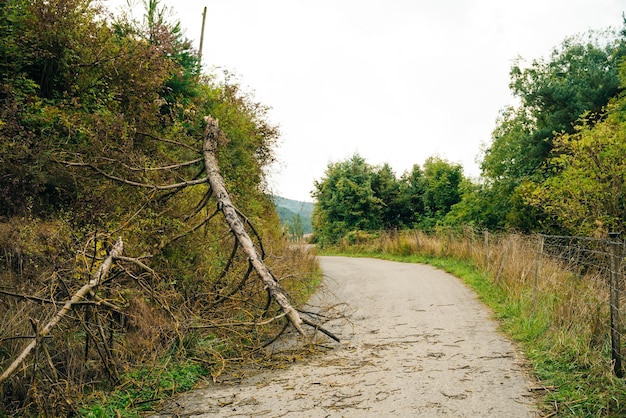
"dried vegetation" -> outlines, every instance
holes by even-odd
[[[345,242],[336,249],[343,253],[389,257],[406,261],[431,263],[465,279],[494,310],[495,315],[501,320],[505,331],[519,343],[532,364],[533,372],[539,383],[536,391],[544,394],[546,416],[624,416],[626,412],[626,388],[622,379],[616,376],[615,355],[612,351],[611,324],[616,324],[618,338],[622,333],[623,310],[616,311],[617,322],[611,319],[610,308],[611,245],[616,243],[606,239],[512,234],[495,234],[467,229],[444,228],[428,233],[421,231],[394,231],[375,234],[360,233],[358,238]],[[623,287],[623,262],[622,268],[617,270],[618,282]],[[619,308],[625,306],[623,291],[617,300]],[[616,351],[624,351],[620,345]]]
[[[39,338],[35,350],[13,375],[3,384],[2,399],[4,411],[11,414],[58,416],[79,413],[82,403],[116,388],[126,388],[128,393],[145,391],[120,409],[161,398],[176,391],[184,383],[174,378],[170,388],[154,387],[135,376],[138,368],[160,374],[176,368],[175,364],[195,364],[200,374],[208,374],[215,378],[232,366],[265,356],[263,347],[285,330],[287,323],[242,255],[237,252],[233,237],[224,227],[210,224],[199,235],[217,236],[212,245],[214,259],[205,271],[194,271],[187,277],[172,277],[166,263],[177,259],[172,256],[143,258],[126,245],[125,254],[117,259],[110,273],[90,296],[75,305],[48,336]],[[71,227],[62,221],[48,222],[25,219],[12,219],[0,224],[0,303],[7,308],[0,311],[0,370],[5,369],[72,295],[92,277],[111,247],[110,237],[97,234],[82,242],[73,237]],[[303,302],[317,286],[319,277],[314,255],[310,252],[277,239],[265,241],[265,261],[295,302]]]

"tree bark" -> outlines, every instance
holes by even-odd
[[[32,350],[36,347],[37,343],[43,337],[50,333],[52,329],[72,308],[72,306],[82,301],[88,293],[94,289],[108,273],[116,257],[120,256],[123,250],[123,243],[121,238],[119,238],[100,267],[91,280],[77,291],[64,305],[33,339],[25,348],[22,352],[6,370],[0,376],[0,384],[7,380],[16,370],[19,366],[28,356]]]
[[[218,202],[218,208],[223,214],[227,223],[244,251],[253,267],[264,283],[272,298],[277,302],[292,324],[301,335],[305,335],[300,316],[290,303],[285,293],[260,257],[235,208],[225,186],[225,183],[219,169],[219,165],[217,157],[217,149],[220,141],[224,136],[219,128],[218,121],[210,116],[206,116],[205,119],[207,123],[204,134],[203,149],[207,178]]]

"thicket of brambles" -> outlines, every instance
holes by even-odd
[[[210,188],[203,178],[202,142],[206,114],[218,120],[224,135],[218,151],[221,171],[232,197],[273,274],[280,280],[296,302],[305,298],[317,268],[308,253],[297,253],[283,241],[280,224],[265,184],[264,170],[274,159],[274,147],[280,132],[267,118],[267,108],[245,92],[228,75],[220,82],[216,76],[201,74],[197,54],[177,23],[169,21],[168,12],[157,0],[146,1],[142,18],[110,15],[98,2],[87,0],[14,0],[0,3],[0,373],[10,365],[29,342],[37,340],[36,348],[11,376],[0,384],[0,410],[7,414],[59,416],[78,414],[92,395],[97,399],[117,399],[117,405],[94,407],[104,416],[124,414],[130,403],[147,407],[162,395],[193,384],[191,375],[222,373],[230,360],[253,356],[282,330],[286,323],[239,249],[231,231],[221,220]],[[66,302],[95,275],[119,236],[123,241],[123,259],[119,257],[104,281],[71,307],[51,332],[42,332]]]
[[[435,156],[398,177],[388,165],[372,166],[357,154],[345,161],[330,163],[323,178],[316,182],[313,194],[318,201],[313,221],[316,238],[320,243],[333,243],[358,230],[368,231],[409,227],[430,228],[436,225],[464,225],[492,230],[509,230],[591,236],[606,236],[607,232],[624,232],[626,224],[626,164],[623,157],[626,151],[626,99],[622,93],[626,82],[626,31],[607,30],[574,36],[564,40],[549,57],[526,63],[520,59],[511,67],[509,88],[520,103],[502,110],[492,134],[492,141],[484,150],[481,163],[482,174],[479,179],[464,178],[461,166]]]

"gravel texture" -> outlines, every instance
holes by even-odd
[[[514,345],[500,334],[490,312],[459,279],[429,266],[360,258],[320,257],[327,290],[313,298],[312,304],[319,307],[345,301],[349,314],[348,320],[325,325],[342,339],[341,343],[326,344],[333,347],[327,352],[297,361],[281,369],[254,373],[240,379],[233,379],[182,395],[164,409],[157,417],[437,417],[539,417],[530,388],[531,382],[524,371],[523,362]]]

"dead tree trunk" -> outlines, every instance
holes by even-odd
[[[204,134],[203,151],[207,177],[212,190],[218,202],[218,208],[223,214],[229,226],[253,267],[263,281],[272,298],[277,302],[292,324],[301,335],[305,335],[300,316],[290,303],[285,293],[260,257],[235,208],[229,195],[219,169],[219,165],[217,157],[217,150],[220,139],[223,135],[220,130],[217,120],[208,115],[205,119],[207,123]]]
[[[123,247],[123,243],[120,237],[109,253],[108,257],[104,261],[91,280],[77,291],[64,305],[56,314],[33,339],[25,348],[22,352],[6,370],[0,376],[0,384],[7,380],[16,370],[23,361],[27,358],[30,353],[37,345],[37,341],[41,341],[41,337],[48,335],[52,329],[72,308],[72,306],[82,301],[101,281],[108,273],[113,263],[114,259],[122,254]]]

